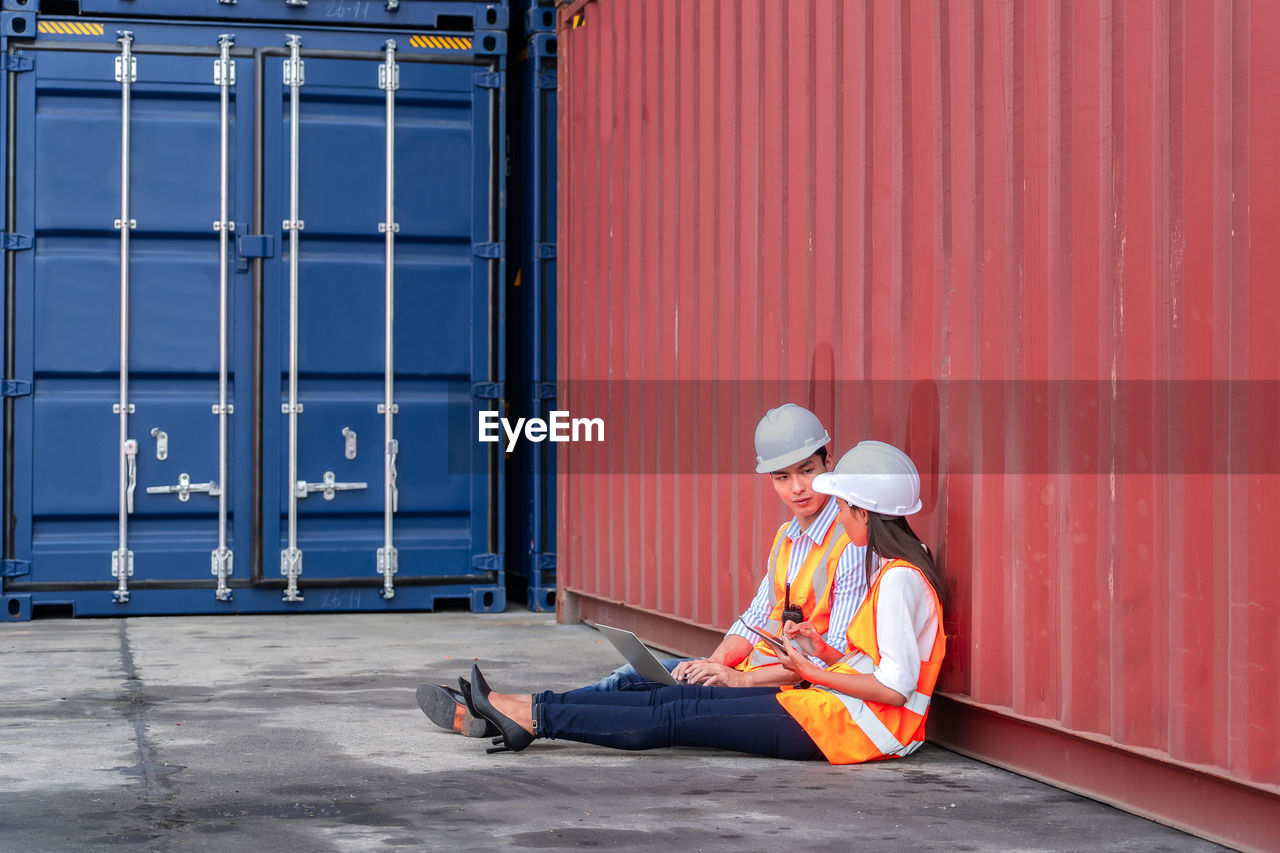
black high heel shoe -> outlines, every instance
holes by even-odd
[[[535,739],[534,735],[497,710],[488,698],[492,690],[487,683],[477,665],[473,664],[470,690],[463,695],[469,697],[473,707],[484,718],[498,727],[501,736],[493,738],[492,742],[495,746],[485,750],[490,754],[506,750],[517,752],[523,750]]]

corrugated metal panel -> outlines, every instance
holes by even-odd
[[[609,421],[609,449],[574,448],[561,456],[559,580],[574,613],[625,612],[654,642],[689,648],[689,624],[723,629],[751,596],[778,513],[768,486],[750,475],[752,427],[762,410],[786,398],[810,403],[831,426],[839,451],[868,436],[905,444],[926,473],[926,509],[917,527],[939,550],[954,585],[945,691],[960,700],[1146,756],[1280,793],[1279,581],[1266,557],[1280,485],[1274,438],[1280,391],[1278,255],[1280,100],[1279,7],[1265,3],[1155,2],[1149,9],[1118,2],[720,2],[572,3],[561,12],[560,378],[563,402]]]

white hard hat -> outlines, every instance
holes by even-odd
[[[818,492],[835,496],[855,506],[884,515],[899,516],[911,515],[921,509],[919,476],[915,465],[907,455],[896,447],[882,442],[866,440],[859,443],[842,457],[832,472],[819,474],[812,482],[812,488]]]
[[[767,473],[780,470],[803,460],[812,455],[831,441],[830,436],[814,413],[794,403],[786,403],[778,407],[769,410],[756,427],[754,441],[756,451],[757,473]]]

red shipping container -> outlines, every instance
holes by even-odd
[[[606,420],[607,441],[560,452],[558,575],[561,617],[630,626],[658,646],[704,654],[751,598],[781,515],[769,486],[753,471],[752,429],[765,409],[789,399],[815,408],[842,452],[864,437],[896,442],[914,457],[925,479],[925,510],[914,525],[938,552],[950,583],[948,663],[928,727],[934,741],[1236,846],[1266,848],[1280,838],[1280,579],[1271,559],[1280,488],[1280,52],[1280,5],[1263,1],[911,0],[902,3],[744,0],[576,1],[560,8],[559,372],[561,408]]]

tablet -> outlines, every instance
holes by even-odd
[[[782,639],[765,629],[749,625],[744,622],[740,623],[757,636],[777,653],[783,656],[788,655]]]

